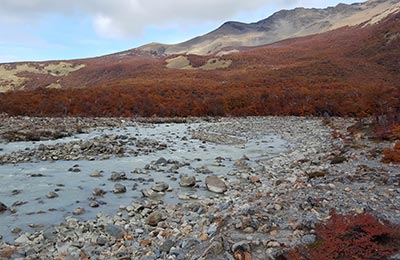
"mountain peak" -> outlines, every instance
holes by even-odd
[[[282,10],[275,13],[269,17],[260,21],[253,23],[244,23],[233,21],[226,22],[214,31],[179,44],[171,45],[166,45],[162,44],[141,46],[139,49],[152,52],[159,54],[187,54],[208,55],[221,53],[221,51],[227,48],[232,49],[257,46],[268,44],[287,39],[321,33],[343,27],[349,26],[366,25],[376,23],[393,13],[400,10],[400,0],[371,0],[361,3],[355,3],[350,5],[341,3],[333,7],[328,7],[324,9],[310,8],[299,7],[291,10]]]

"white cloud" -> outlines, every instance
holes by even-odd
[[[240,14],[253,12],[272,5],[276,8],[291,8],[295,6],[309,6],[318,2],[320,7],[322,2],[327,5],[333,2],[339,2],[336,0],[316,1],[312,0],[282,0],[278,1],[266,0],[0,0],[0,21],[9,23],[18,22],[24,23],[38,21],[47,15],[63,15],[68,17],[73,16],[77,17],[82,16],[88,17],[92,20],[95,31],[100,35],[107,38],[115,38],[140,36],[147,27],[170,28],[177,25],[189,27],[193,25],[212,22],[219,23],[229,20]]]
[[[277,6],[279,1],[265,0],[68,0],[0,0],[0,21],[11,23],[18,22],[31,22],[38,21],[47,15],[81,16],[82,15],[88,16],[92,19],[94,27],[97,33],[104,37],[110,38],[127,37],[134,37],[141,34],[147,27],[152,27],[167,28],[176,25],[185,26],[208,22],[221,22],[232,19],[237,14],[254,10],[270,4]],[[296,3],[296,0],[282,0],[280,5],[284,6],[289,3]]]

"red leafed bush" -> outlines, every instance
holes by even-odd
[[[349,215],[343,215],[332,213],[330,220],[325,224],[321,224],[317,225],[316,230],[317,241],[304,247],[299,247],[286,255],[286,259],[307,260],[319,260],[321,259],[328,260],[383,260],[400,251],[400,233],[399,226],[393,225],[389,223],[382,223],[369,214]]]
[[[381,161],[385,163],[389,163],[400,164],[400,141],[398,141],[395,145],[393,149],[387,148],[389,149],[385,149],[384,154],[384,155]]]

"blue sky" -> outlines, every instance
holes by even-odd
[[[357,1],[337,0],[312,1],[302,0],[195,0],[49,0],[0,0],[0,35],[0,62],[53,60],[92,57],[130,49],[150,42],[177,43],[208,32],[216,28],[226,21],[255,22],[265,18],[282,9],[291,9],[297,7],[311,7],[320,8],[345,3],[349,4]]]

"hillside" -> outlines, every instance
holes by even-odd
[[[321,33],[348,26],[367,25],[376,23],[383,19],[389,14],[396,12],[400,9],[400,0],[371,0],[366,2],[349,5],[345,4],[340,4],[334,7],[329,7],[324,9],[308,8],[298,8],[291,10],[282,10],[263,20],[253,23],[227,22],[217,29],[207,34],[195,38],[185,42],[173,45],[155,44],[146,45],[139,48],[141,50],[146,51],[160,55],[183,54],[210,55],[222,55],[222,54],[236,51],[241,47],[252,47],[268,44],[287,39]]]
[[[0,65],[0,71],[13,72],[1,81],[9,88],[23,91],[6,92],[0,95],[0,111],[11,114],[65,116],[190,116],[247,115],[343,115],[359,116],[388,113],[398,113],[400,84],[400,13],[395,13],[376,23],[341,28],[320,34],[291,39],[267,45],[255,47],[241,47],[239,52],[228,54],[222,57],[189,55],[175,55],[164,57],[141,51],[137,49],[97,58],[81,60],[7,64]]]

